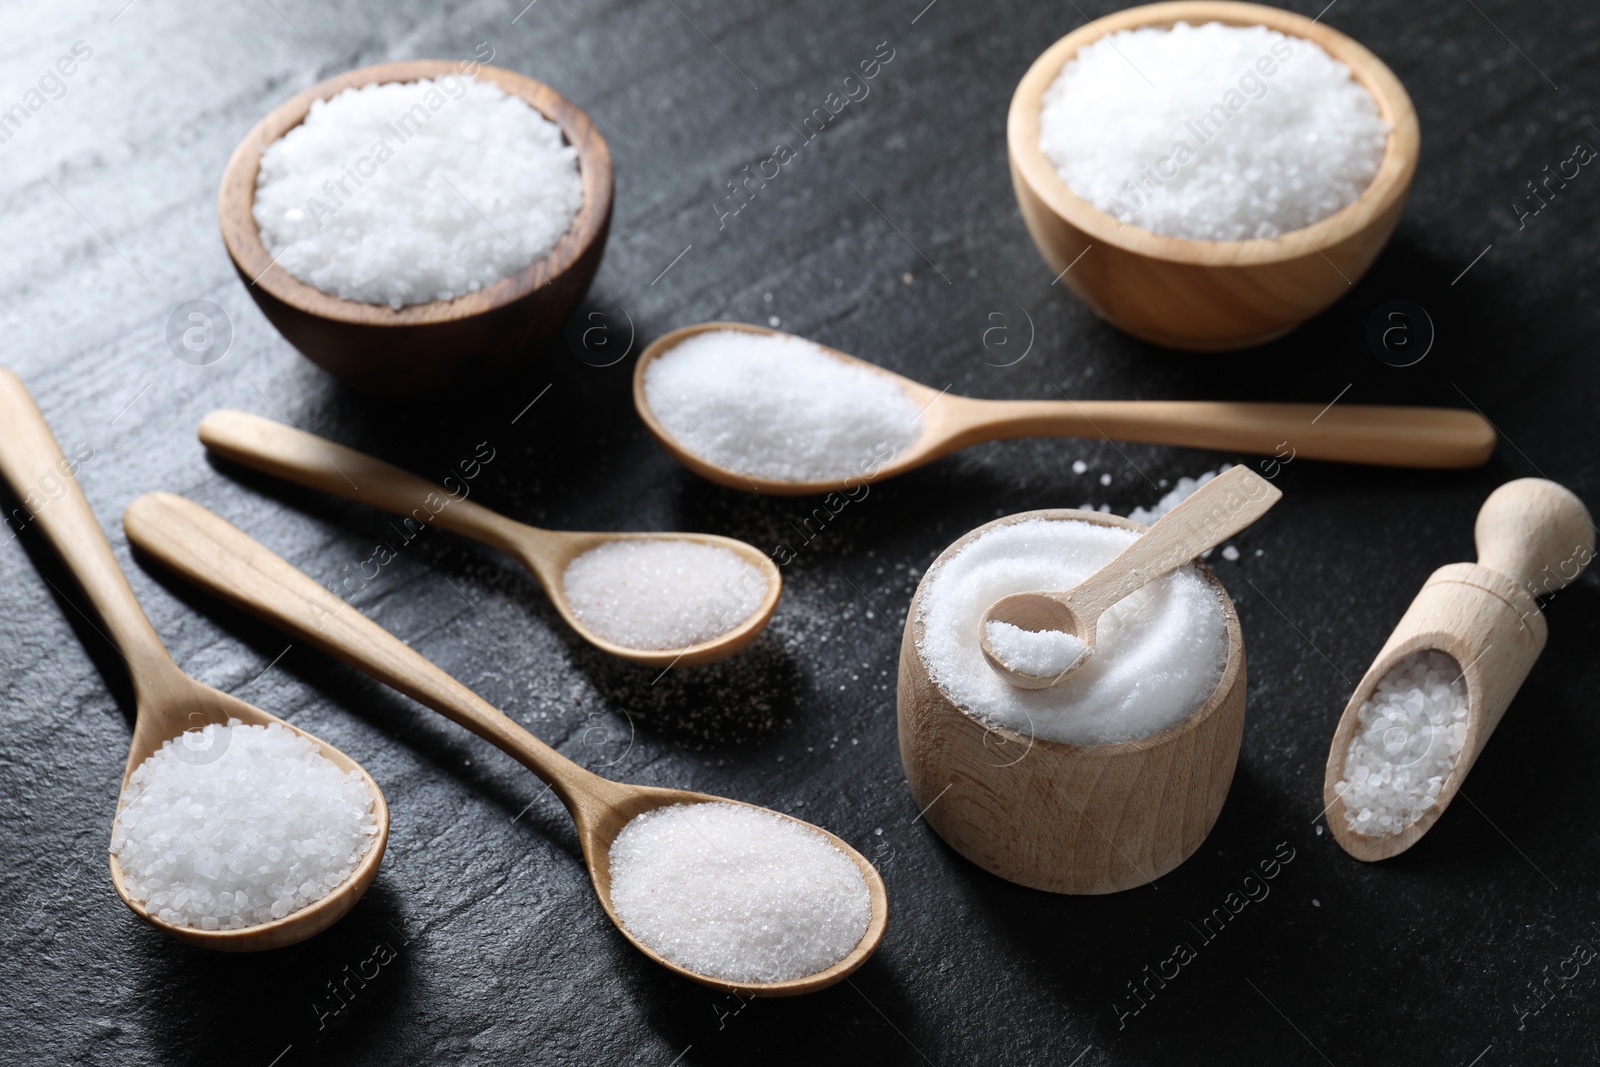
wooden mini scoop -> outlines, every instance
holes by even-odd
[[[1578,577],[1595,553],[1595,531],[1586,508],[1574,494],[1556,483],[1528,477],[1503,484],[1488,497],[1477,516],[1475,530],[1478,564],[1448,564],[1431,575],[1356,688],[1340,719],[1327,760],[1323,795],[1328,825],[1338,843],[1355,858],[1369,862],[1389,858],[1409,849],[1432,827],[1454,797],[1545,645],[1549,630],[1535,597],[1557,591]],[[1435,804],[1396,835],[1361,835],[1350,828],[1347,810],[1335,785],[1345,778],[1345,760],[1359,724],[1359,710],[1398,661],[1415,652],[1435,650],[1451,655],[1462,672],[1468,697],[1467,730],[1462,750],[1443,782]]]
[[[712,534],[571,532],[541,529],[511,520],[473,501],[455,498],[447,489],[366,454],[268,419],[238,411],[221,410],[202,420],[198,436],[209,450],[227,459],[290,482],[349,498],[455,532],[510,554],[530,570],[568,625],[593,645],[620,658],[651,667],[694,666],[715,662],[742,650],[760,634],[774,614],[783,587],[778,567],[764,552],[742,541]],[[637,649],[611,642],[592,631],[576,615],[564,591],[565,568],[580,555],[605,543],[628,540],[680,540],[715,546],[733,552],[759,570],[766,584],[755,612],[720,636],[686,648],[659,650]],[[729,591],[730,603],[744,598],[745,590]]]
[[[921,411],[922,429],[919,439],[881,465],[846,478],[809,482],[785,481],[746,473],[701,457],[675,439],[655,415],[644,376],[651,362],[688,338],[706,331],[735,330],[764,335],[791,336],[776,330],[742,323],[712,322],[680,328],[657,339],[641,353],[634,373],[634,403],[641,420],[667,451],[683,465],[711,481],[740,490],[779,495],[798,495],[840,492],[893,477],[966,447],[994,440],[1028,437],[1084,437],[1272,455],[1287,442],[1301,458],[1382,466],[1455,469],[1482,466],[1493,452],[1496,436],[1493,427],[1477,412],[1445,408],[1332,404],[1216,402],[1211,401],[981,400],[937,390],[820,344],[826,353],[897,381]]]
[[[211,931],[166,923],[129,895],[117,856],[108,857],[115,891],[135,914],[177,939],[210,949],[237,952],[265,950],[297,943],[323,930],[347,913],[372,883],[384,854],[390,818],[381,790],[361,766],[340,751],[272,715],[188,677],[172,660],[140,607],[62,451],[22,382],[11,372],[0,367],[0,472],[21,499],[77,580],[104,623],[108,637],[127,662],[134,686],[136,717],[122,784],[124,791],[132,773],[170,739],[176,739],[181,757],[206,763],[225,754],[185,745],[185,734],[235,718],[247,725],[280,725],[309,739],[340,771],[359,771],[371,795],[378,831],[362,861],[342,884],[317,902],[277,920],[240,929]]]
[[[857,969],[877,948],[887,924],[887,898],[883,880],[872,864],[844,841],[811,824],[783,815],[828,840],[858,866],[871,895],[871,918],[866,932],[850,954],[829,968],[807,977],[772,983],[734,982],[694,972],[666,959],[634,936],[614,912],[610,887],[610,846],[632,818],[659,807],[706,802],[741,803],[697,792],[617,783],[596,775],[564,757],[371,620],[227,522],[198,505],[172,494],[156,493],[140,497],[127,510],[123,521],[131,543],[200,587],[352,665],[464,727],[501,749],[547,783],[573,816],[591,880],[606,914],[639,950],[665,968],[708,987],[741,995],[784,996],[808,993],[837,983]]]
[[[1133,544],[1073,589],[1063,592],[1025,592],[1004,596],[990,605],[979,624],[979,642],[988,665],[1015,687],[1041,690],[1058,684],[1081,668],[1094,655],[1098,620],[1106,610],[1143,586],[1173,571],[1255,522],[1280,499],[1283,493],[1266,480],[1244,466],[1235,466],[1206,483],[1145,531]],[[1028,673],[1007,664],[990,643],[988,623],[1003,622],[1028,631],[1058,630],[1074,635],[1087,646],[1080,658],[1060,673],[1046,676]]]

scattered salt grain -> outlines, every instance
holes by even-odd
[[[213,723],[168,742],[134,770],[125,791],[110,846],[122,869],[128,895],[165,923],[209,930],[232,930],[278,920],[319,900],[350,877],[379,832],[370,792],[360,772],[339,770],[310,740],[280,725],[255,726],[232,719],[224,726]]]
[[[1170,490],[1151,508],[1137,507],[1129,513],[1128,518],[1147,525],[1153,524],[1185,500],[1201,487],[1228,469],[1230,465],[1225,465],[1216,471],[1203,473],[1195,478],[1181,477],[1176,485]],[[1160,484],[1164,486],[1168,483],[1164,478]]]
[[[1449,776],[1466,741],[1468,696],[1462,670],[1454,658],[1443,652],[1429,650],[1414,653],[1397,662],[1380,680],[1371,697],[1359,707],[1357,729],[1344,760],[1344,777],[1334,786],[1344,805],[1349,829],[1369,837],[1398,834],[1436,804],[1444,780]]]
[[[394,307],[460,297],[521,271],[548,254],[567,231],[582,205],[582,185],[575,148],[565,143],[559,126],[520,99],[492,84],[447,74],[435,80],[369,85],[314,103],[304,122],[267,147],[261,157],[253,214],[264,244],[279,265],[304,282],[344,299]]]
[[[1088,645],[1075,634],[1057,630],[1030,631],[1002,621],[992,620],[985,624],[985,633],[991,649],[1000,663],[1010,670],[1040,678],[1057,676],[1076,667],[1088,652]]]
[[[1218,684],[1227,657],[1227,631],[1221,603],[1215,589],[1190,565],[1147,585],[1112,607],[1098,621],[1096,654],[1065,681],[1049,689],[1025,690],[1010,685],[988,666],[978,642],[980,623],[987,608],[1000,597],[1024,591],[1071,588],[1102,567],[1136,539],[1134,531],[1077,520],[1028,519],[990,529],[926,576],[919,603],[924,634],[918,648],[933,680],[953,703],[984,721],[1040,738],[1078,744],[1112,743],[1152,735],[1178,723],[1203,705]]]
[[[736,804],[719,802],[668,806],[636,816],[619,833],[610,850],[611,896],[618,918],[635,937],[668,960],[698,973],[733,982],[780,982],[813,975],[843,960],[861,941],[871,921],[871,893],[856,863],[822,835],[778,814]]]
[[[768,593],[768,581],[759,569],[725,547],[687,540],[666,538],[632,538],[605,542],[570,561],[563,575],[563,587],[573,612],[582,623],[608,642],[640,650],[678,650],[706,642],[734,629],[754,613]]]
[[[842,361],[811,342],[792,336],[755,334],[736,330],[713,330],[691,336],[650,363],[645,372],[646,398],[654,415],[678,445],[709,463],[759,477],[795,482],[820,481],[856,476],[876,470],[917,440],[923,430],[919,407],[894,379],[866,367]]]
[[[1086,462],[1080,459],[1073,462],[1072,467],[1075,474],[1081,475],[1087,472],[1088,466]]]
[[[1044,94],[1040,116],[1040,147],[1073,192],[1123,222],[1181,238],[1226,241],[1274,237],[1315,223],[1355,201],[1378,173],[1390,128],[1371,93],[1352,77],[1351,69],[1313,42],[1257,26],[1178,24],[1169,29],[1148,27],[1109,33],[1081,49]]]
[[[1240,559],[1240,553],[1238,548],[1232,545],[1228,545],[1222,548],[1221,554],[1224,559],[1231,562],[1236,561]]]

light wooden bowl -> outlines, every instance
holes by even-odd
[[[1142,340],[1171,348],[1201,351],[1239,349],[1283,336],[1342,297],[1373,263],[1397,224],[1417,166],[1420,131],[1412,102],[1395,74],[1365,47],[1326,25],[1288,11],[1255,4],[1200,0],[1135,6],[1087,24],[1053,44],[1037,59],[1016,88],[1007,119],[1008,152],[1014,188],[1026,226],[1053,273],[1070,270],[1060,278],[1104,320]],[[1269,239],[1217,242],[1169,237],[1120,221],[1073,194],[1039,146],[1041,97],[1080,48],[1120,29],[1170,26],[1179,22],[1259,25],[1311,41],[1350,67],[1355,79],[1371,92],[1392,130],[1377,176],[1355,202],[1310,226]]]
[[[1075,745],[1039,739],[985,723],[954,704],[932,680],[917,648],[924,631],[918,616],[926,578],[977,537],[994,528],[1029,519],[1072,519],[1142,531],[1144,525],[1115,515],[1067,509],[1050,509],[1011,515],[976,528],[947,548],[925,575],[910,606],[901,651],[898,690],[898,726],[902,761],[915,802],[926,820],[953,849],[995,875],[1032,888],[1066,894],[1104,894],[1144,885],[1177,867],[1200,846],[1217,819],[1231,784],[1242,736],[1246,686],[1244,645],[1236,612],[1220,581],[1203,565],[1199,568],[1221,599],[1228,636],[1227,659],[1217,687],[1199,710],[1160,734],[1114,745]]]
[[[275,263],[262,241],[252,211],[262,150],[303,121],[315,100],[330,98],[353,85],[410,81],[460,73],[458,63],[441,60],[415,60],[366,67],[322,82],[277,107],[244,138],[229,161],[219,193],[219,214],[224,242],[246,288],[268,319],[298,350],[351,387],[376,395],[403,399],[500,380],[529,360],[538,345],[556,335],[590,286],[602,256],[612,213],[613,172],[608,147],[585,113],[559,93],[533,79],[496,67],[478,66],[475,76],[519,97],[561,126],[565,139],[578,150],[584,200],[570,228],[547,256],[497,283],[455,299],[395,308],[341,299],[301,281]]]

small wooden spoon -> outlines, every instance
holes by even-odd
[[[783,587],[779,568],[764,552],[742,541],[717,535],[690,533],[627,533],[554,531],[519,523],[379,459],[275,421],[238,411],[218,410],[202,420],[198,436],[209,450],[227,459],[287,481],[352,499],[444,528],[511,554],[532,572],[565,621],[587,641],[611,655],[651,667],[703,665],[729,657],[754,641],[773,616]],[[577,557],[607,542],[678,539],[730,550],[760,570],[767,585],[757,609],[743,621],[716,638],[682,649],[650,650],[627,647],[600,637],[577,617],[564,591],[566,567]]]
[[[1044,689],[1058,684],[1084,665],[1095,652],[1098,619],[1106,610],[1143,586],[1171,572],[1252,524],[1281,498],[1282,492],[1246,467],[1235,466],[1206,483],[1140,535],[1136,541],[1084,581],[1066,592],[1024,592],[1001,597],[986,610],[979,627],[980,646],[990,666],[1011,684],[1024,689]],[[992,646],[987,628],[991,622],[1007,623],[1027,631],[1057,630],[1075,636],[1087,646],[1078,659],[1059,674],[1040,676],[1009,666]]]
[[[922,411],[922,431],[917,441],[881,465],[846,478],[809,482],[784,481],[743,472],[705,459],[673,438],[652,410],[645,374],[651,362],[691,336],[711,330],[737,330],[755,334],[787,336],[778,331],[743,323],[715,322],[680,328],[659,338],[641,353],[634,375],[634,402],[641,419],[666,450],[687,468],[712,481],[735,489],[780,495],[825,494],[893,477],[966,447],[993,440],[1041,436],[1085,437],[1272,455],[1287,444],[1299,458],[1399,467],[1460,469],[1481,466],[1493,452],[1497,435],[1487,420],[1475,412],[1447,408],[1194,401],[982,400],[941,392],[825,346],[823,351],[896,380]]]
[[[340,751],[272,715],[190,678],[174,663],[145,616],[52,432],[21,381],[10,370],[0,369],[0,470],[74,575],[105,624],[109,639],[127,661],[135,688],[136,718],[122,785],[125,791],[131,774],[170,738],[183,746],[185,733],[236,718],[248,725],[278,724],[307,738],[341,771],[358,770],[371,794],[378,831],[366,855],[348,879],[322,899],[279,920],[240,929],[209,931],[166,923],[129,895],[117,856],[108,857],[114,889],[134,913],[177,939],[210,949],[235,952],[256,951],[291,945],[319,933],[348,912],[372,883],[385,850],[390,818],[381,790],[361,766]],[[222,754],[185,747],[190,759],[207,761]]]
[[[829,840],[856,864],[870,889],[872,916],[864,936],[847,957],[815,975],[774,983],[737,983],[701,974],[673,963],[636,938],[618,918],[611,899],[609,859],[612,842],[631,819],[644,812],[671,805],[712,802],[741,803],[697,792],[617,783],[594,774],[562,756],[394,636],[230,524],[196,504],[172,494],[159,493],[142,496],[128,508],[123,521],[131,543],[197,585],[350,664],[443,715],[500,748],[547,783],[574,817],[589,873],[604,910],[627,938],[651,959],[679,975],[718,990],[756,996],[788,996],[816,991],[838,982],[856,970],[878,948],[888,919],[885,883],[872,864],[842,840],[813,825],[784,816]]]

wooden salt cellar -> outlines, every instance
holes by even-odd
[[[918,648],[924,634],[919,610],[927,575],[910,605],[901,651],[898,687],[898,727],[903,768],[922,818],[956,851],[995,875],[1032,888],[1067,894],[1105,894],[1147,884],[1178,866],[1200,846],[1217,819],[1230,786],[1240,746],[1245,710],[1245,655],[1239,620],[1225,590],[1209,569],[1196,564],[1221,601],[1227,634],[1227,655],[1221,678],[1207,702],[1183,721],[1154,736],[1116,744],[1076,745],[1030,737],[1000,726],[989,726],[953,703],[930,676]],[[1144,525],[1118,516],[1089,511],[1050,509],[1010,515],[973,530],[946,549],[929,570],[930,575],[979,536],[996,527],[1030,519],[1070,519],[1143,531]]]
[[[1535,597],[1555,592],[1577,578],[1595,553],[1595,529],[1582,502],[1566,488],[1546,480],[1529,478],[1509,482],[1495,490],[1480,509],[1474,530],[1479,562],[1446,565],[1431,575],[1354,691],[1335,733],[1325,771],[1324,798],[1328,825],[1338,843],[1355,858],[1369,862],[1389,858],[1410,848],[1433,826],[1454,796],[1546,644],[1548,629]],[[1359,724],[1359,707],[1370,698],[1379,681],[1404,657],[1422,650],[1438,650],[1451,656],[1462,669],[1468,695],[1467,733],[1461,753],[1441,787],[1436,804],[1398,834],[1380,836],[1353,832],[1336,786],[1344,777],[1344,760]]]

